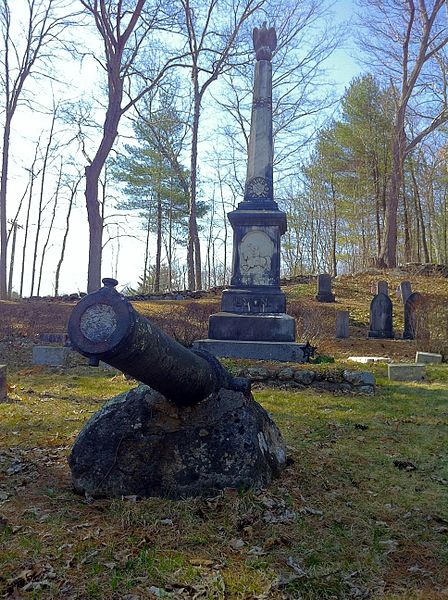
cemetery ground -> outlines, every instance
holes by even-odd
[[[0,304],[4,331],[0,335],[0,363],[8,362],[9,401],[0,405],[0,596],[7,598],[242,598],[299,598],[310,599],[351,598],[430,599],[448,598],[448,365],[428,365],[428,380],[422,383],[389,382],[385,365],[367,365],[375,374],[377,386],[375,396],[356,394],[339,395],[316,389],[296,390],[255,386],[254,396],[272,415],[285,437],[290,461],[282,476],[264,491],[229,490],[213,498],[178,501],[134,498],[95,500],[73,495],[66,455],[83,424],[108,398],[135,385],[120,375],[76,364],[63,368],[32,367],[29,360],[36,333],[62,331],[73,304],[42,302]],[[434,310],[429,320],[432,337],[416,341],[366,340],[371,275],[338,279],[334,286],[336,305],[319,305],[313,300],[315,285],[302,283],[287,288],[288,300],[304,336],[317,346],[321,355],[334,356],[335,363],[316,365],[313,369],[367,369],[345,361],[350,354],[385,355],[399,361],[413,360],[416,350],[444,350],[443,320],[448,300],[448,278],[410,277],[413,288],[429,296]],[[208,297],[195,302],[161,302],[136,305],[178,337],[197,336],[206,323],[206,315],[218,306],[218,298]],[[350,309],[351,337],[346,340],[334,340],[334,314],[337,309]],[[394,300],[394,326],[399,332],[402,306]],[[391,291],[405,277],[389,280]],[[224,361],[232,370],[242,365],[237,361]]]

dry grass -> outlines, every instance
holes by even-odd
[[[386,382],[384,366],[373,367],[380,385],[375,396],[336,396],[315,391],[256,390],[256,398],[272,413],[285,438],[292,463],[268,490],[241,493],[232,489],[214,498],[176,502],[153,499],[90,500],[72,494],[67,458],[72,443],[87,418],[100,407],[104,400],[132,385],[121,377],[79,367],[68,370],[29,368],[34,335],[43,332],[63,332],[72,304],[37,302],[0,303],[0,361],[10,365],[10,402],[0,405],[0,596],[5,598],[134,600],[152,598],[303,600],[337,599],[432,600],[448,598],[448,469],[446,446],[448,427],[448,376],[445,365],[429,368],[429,382],[417,385]],[[314,301],[315,285],[298,285],[287,289],[289,304],[298,321],[301,336],[308,336],[320,353],[336,356],[338,369],[349,354],[385,354],[399,360],[414,358],[416,342],[366,340],[371,283],[381,277],[363,276],[337,278],[334,287],[337,303],[323,306]],[[219,307],[217,301],[137,303],[137,308],[183,342],[205,336],[208,315]],[[443,322],[448,304],[448,279],[410,277],[413,289],[427,295],[437,310],[437,321]],[[350,309],[352,338],[338,341],[333,338],[336,309]],[[394,301],[396,331],[402,329],[402,306]],[[391,291],[403,278],[389,277]]]
[[[448,583],[448,464],[446,452],[448,379],[444,366],[430,369],[430,383],[417,385],[390,384],[384,380],[384,367],[375,368],[381,387],[374,399],[363,396],[338,397],[311,391],[302,392],[258,390],[255,397],[271,412],[282,431],[293,463],[268,491],[240,493],[232,489],[213,499],[196,499],[177,502],[154,499],[91,500],[73,495],[66,458],[77,431],[104,399],[129,387],[129,382],[97,372],[87,377],[83,369],[62,373],[51,370],[13,372],[10,404],[0,405],[0,546],[0,594],[7,598],[122,599],[165,598],[316,599],[374,598],[393,599],[435,599],[447,597]],[[412,463],[416,468],[401,469],[393,464],[395,460]]]

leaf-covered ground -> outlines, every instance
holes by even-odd
[[[338,599],[352,598],[427,599],[448,598],[448,366],[431,367],[427,384],[401,384],[385,381],[385,367],[375,367],[379,384],[375,397],[334,395],[310,391],[256,390],[256,399],[272,413],[286,440],[291,463],[280,478],[268,490],[243,492],[230,490],[214,498],[173,502],[157,499],[92,500],[72,494],[67,458],[72,442],[87,418],[109,397],[133,385],[121,377],[85,369],[56,370],[32,369],[11,371],[9,402],[0,406],[0,595],[6,598],[91,598],[136,600],[145,598]]]

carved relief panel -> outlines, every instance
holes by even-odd
[[[258,285],[270,285],[273,283],[272,272],[272,259],[274,252],[274,244],[268,235],[264,231],[257,230],[255,231],[249,231],[242,239],[239,246],[239,261],[242,284],[247,286]]]

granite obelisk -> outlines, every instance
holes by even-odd
[[[265,23],[262,28],[254,28],[253,39],[256,56],[249,148],[244,199],[228,216],[233,230],[233,251],[231,285],[223,291],[220,313],[211,315],[209,322],[209,339],[200,341],[195,344],[220,356],[235,356],[255,358],[274,358],[278,360],[303,360],[303,344],[295,344],[295,320],[285,313],[286,305],[285,296],[280,287],[280,239],[286,230],[286,214],[280,210],[274,199],[273,182],[272,88],[272,54],[277,44],[275,28],[268,28]]]

